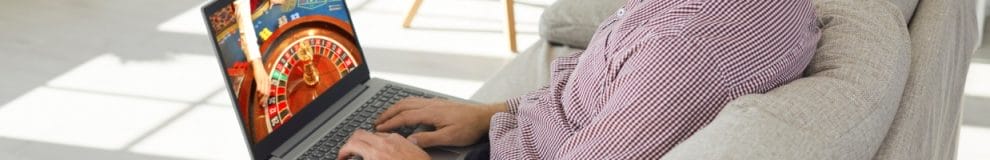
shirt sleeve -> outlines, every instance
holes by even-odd
[[[577,52],[569,56],[561,57],[554,60],[551,65],[552,77],[550,81],[541,88],[521,96],[506,100],[507,112],[501,112],[493,115],[490,124],[489,136],[492,147],[505,146],[510,146],[507,155],[499,154],[493,154],[491,158],[519,159],[524,155],[531,155],[536,153],[529,153],[517,146],[521,146],[520,136],[522,131],[518,129],[518,125],[517,114],[520,107],[527,107],[521,103],[539,98],[538,96],[549,92],[562,90],[566,82],[567,78],[571,74],[578,62],[578,58],[584,52]]]
[[[702,38],[664,38],[642,46],[663,46],[657,47],[642,48],[637,52],[631,54],[614,81],[615,89],[607,98],[604,106],[591,121],[565,140],[556,157],[560,159],[658,159],[675,145],[688,137],[710,121],[721,109],[728,97],[724,86],[718,56],[720,51],[697,45],[715,43]]]
[[[551,90],[560,90],[564,87],[552,87],[551,85],[557,86],[561,86],[566,84],[566,78],[571,74],[578,62],[578,58],[584,52],[579,51],[567,56],[559,57],[555,59],[551,64],[552,78],[549,82],[542,87],[529,93],[512,98],[506,100],[507,109],[506,113],[508,113],[515,116],[522,100],[534,99],[537,98],[535,95],[539,95],[547,92]]]

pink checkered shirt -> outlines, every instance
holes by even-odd
[[[763,93],[799,77],[811,59],[820,35],[811,0],[630,0],[623,7],[601,24],[586,50],[554,61],[551,81],[544,87],[523,96],[508,100],[509,111],[493,115],[490,133],[492,159],[658,159],[676,145],[709,123],[728,102],[742,95]]]

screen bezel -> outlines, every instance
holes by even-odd
[[[357,30],[354,26],[354,22],[347,5],[346,0],[342,0],[343,10],[347,13],[348,23],[352,29],[352,33],[358,56],[360,56],[360,62],[356,69],[339,81],[301,110],[294,117],[270,134],[257,143],[253,143],[249,137],[250,131],[240,114],[235,94],[231,85],[231,80],[228,74],[223,60],[224,56],[216,39],[216,36],[210,24],[209,16],[216,11],[225,6],[232,4],[235,0],[216,0],[203,6],[201,10],[203,14],[204,20],[220,66],[228,93],[234,108],[236,116],[239,122],[243,137],[248,146],[253,159],[269,159],[275,149],[282,145],[291,137],[297,133],[306,125],[311,122],[321,113],[328,109],[331,104],[341,98],[350,90],[362,83],[370,79],[367,57],[365,57],[357,35]]]

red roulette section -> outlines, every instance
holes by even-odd
[[[261,140],[269,133],[278,128],[343,77],[355,69],[361,61],[359,56],[350,25],[338,19],[326,16],[314,15],[299,18],[283,25],[272,34],[271,38],[261,44],[261,49],[263,56],[264,67],[269,74],[270,82],[268,94],[257,94],[251,98],[241,98],[246,96],[238,96],[241,106],[252,106],[247,108],[242,108],[242,116],[252,118],[247,121],[252,133],[251,137],[256,142]],[[252,83],[243,83],[237,88],[240,95],[253,93]],[[250,75],[240,82],[250,82]],[[254,72],[242,70],[241,74],[249,74]]]

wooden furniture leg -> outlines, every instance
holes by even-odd
[[[506,16],[505,27],[504,32],[508,40],[509,49],[513,53],[517,53],[516,34],[515,22],[514,9],[514,0],[501,0],[505,4]],[[412,7],[408,11],[404,21],[402,25],[404,29],[405,28],[411,28],[411,23],[418,11],[423,1],[424,0],[414,0]]]
[[[406,28],[410,28],[412,20],[417,13],[419,8],[422,3],[423,0],[414,0],[414,4],[412,6],[408,11],[406,15],[405,19],[403,23],[403,27]]]
[[[512,53],[517,53],[516,36],[515,18],[514,13],[514,0],[502,0],[505,5],[506,13],[507,17],[506,18],[505,28],[504,33],[507,35],[509,48]]]

